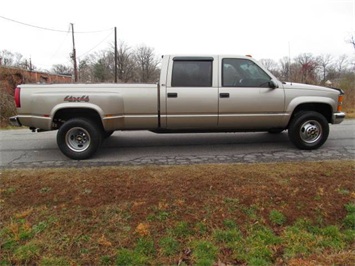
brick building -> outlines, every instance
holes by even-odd
[[[11,79],[15,81],[16,85],[20,84],[41,83],[47,84],[60,83],[73,83],[72,75],[61,75],[38,71],[31,71],[23,69],[11,67],[0,66],[0,81],[7,80]]]

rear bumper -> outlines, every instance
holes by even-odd
[[[337,112],[339,113],[334,113],[333,116],[333,124],[337,124],[341,123],[344,119],[346,115],[344,112]]]
[[[17,116],[12,116],[14,117],[10,117],[9,120],[11,125],[17,127],[21,127],[22,125]]]

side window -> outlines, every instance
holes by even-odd
[[[225,87],[268,87],[268,83],[271,79],[260,67],[253,62],[247,59],[236,59],[230,58],[232,59],[223,59],[222,64],[223,64],[222,77],[222,86]]]
[[[172,87],[212,87],[212,60],[207,60],[175,60],[174,63],[172,73]]]

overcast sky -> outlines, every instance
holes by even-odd
[[[155,49],[156,55],[169,54],[250,54],[256,59],[269,58],[277,60],[290,54],[292,58],[302,53],[311,53],[315,55],[330,54],[337,56],[344,54],[354,57],[354,49],[346,41],[351,35],[355,35],[355,0],[154,0],[103,0],[99,1],[89,0],[84,1],[64,0],[57,1],[39,0],[1,1],[0,16],[20,22],[40,27],[62,31],[52,31],[26,26],[0,17],[0,50],[7,50],[20,53],[27,58],[31,58],[34,65],[41,69],[50,69],[53,64],[71,64],[69,56],[72,49],[72,37],[69,31],[70,23],[74,23],[76,48],[79,59],[90,53],[108,48],[114,39],[113,28],[117,27],[118,39],[133,47],[144,44]],[[94,33],[78,33],[98,31]]]

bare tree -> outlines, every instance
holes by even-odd
[[[316,71],[319,66],[319,64],[317,60],[312,54],[308,53],[304,53],[299,55],[299,56],[295,58],[295,61],[299,64],[301,73],[301,82],[306,83],[315,83],[316,81]]]
[[[14,54],[11,52],[7,50],[2,50],[1,52],[0,50],[1,65],[8,66],[14,66]]]
[[[118,79],[122,82],[126,83],[132,81],[134,78],[134,71],[135,65],[133,59],[133,54],[131,51],[131,49],[125,42],[121,41],[118,48],[118,56],[117,60],[118,68]]]
[[[322,82],[324,83],[326,81],[326,77],[327,75],[333,59],[331,55],[329,54],[328,54],[323,55],[319,56],[317,60],[319,63],[319,64],[321,71]]]
[[[134,56],[134,60],[136,65],[137,81],[141,83],[155,82],[158,78],[158,62],[155,58],[154,49],[143,45],[138,47],[135,51]]]
[[[78,68],[79,76],[79,81],[83,83],[92,83],[93,81],[93,72],[92,63],[90,59],[90,55],[79,61],[79,70]]]
[[[284,57],[279,61],[280,63],[280,79],[284,80],[291,81],[291,72],[290,74],[291,66],[291,61],[289,57]]]
[[[355,37],[353,34],[347,41],[348,43],[352,45],[355,50]]]
[[[262,59],[258,61],[265,67],[273,74],[278,77],[279,76],[280,76],[279,66],[278,66],[277,62],[276,62],[272,59]]]
[[[1,51],[0,52],[0,65],[2,65],[10,67],[15,67],[23,69],[32,71],[33,70],[37,68],[32,64],[31,59],[28,59],[24,58],[22,54],[18,53],[13,53],[7,50],[3,50]]]
[[[348,59],[347,55],[343,54],[344,55],[339,56],[335,63],[337,72],[341,73],[344,69],[345,68],[348,61]]]
[[[53,72],[60,75],[73,75],[73,68],[71,66],[67,66],[62,64],[56,64],[52,66],[52,72]]]

